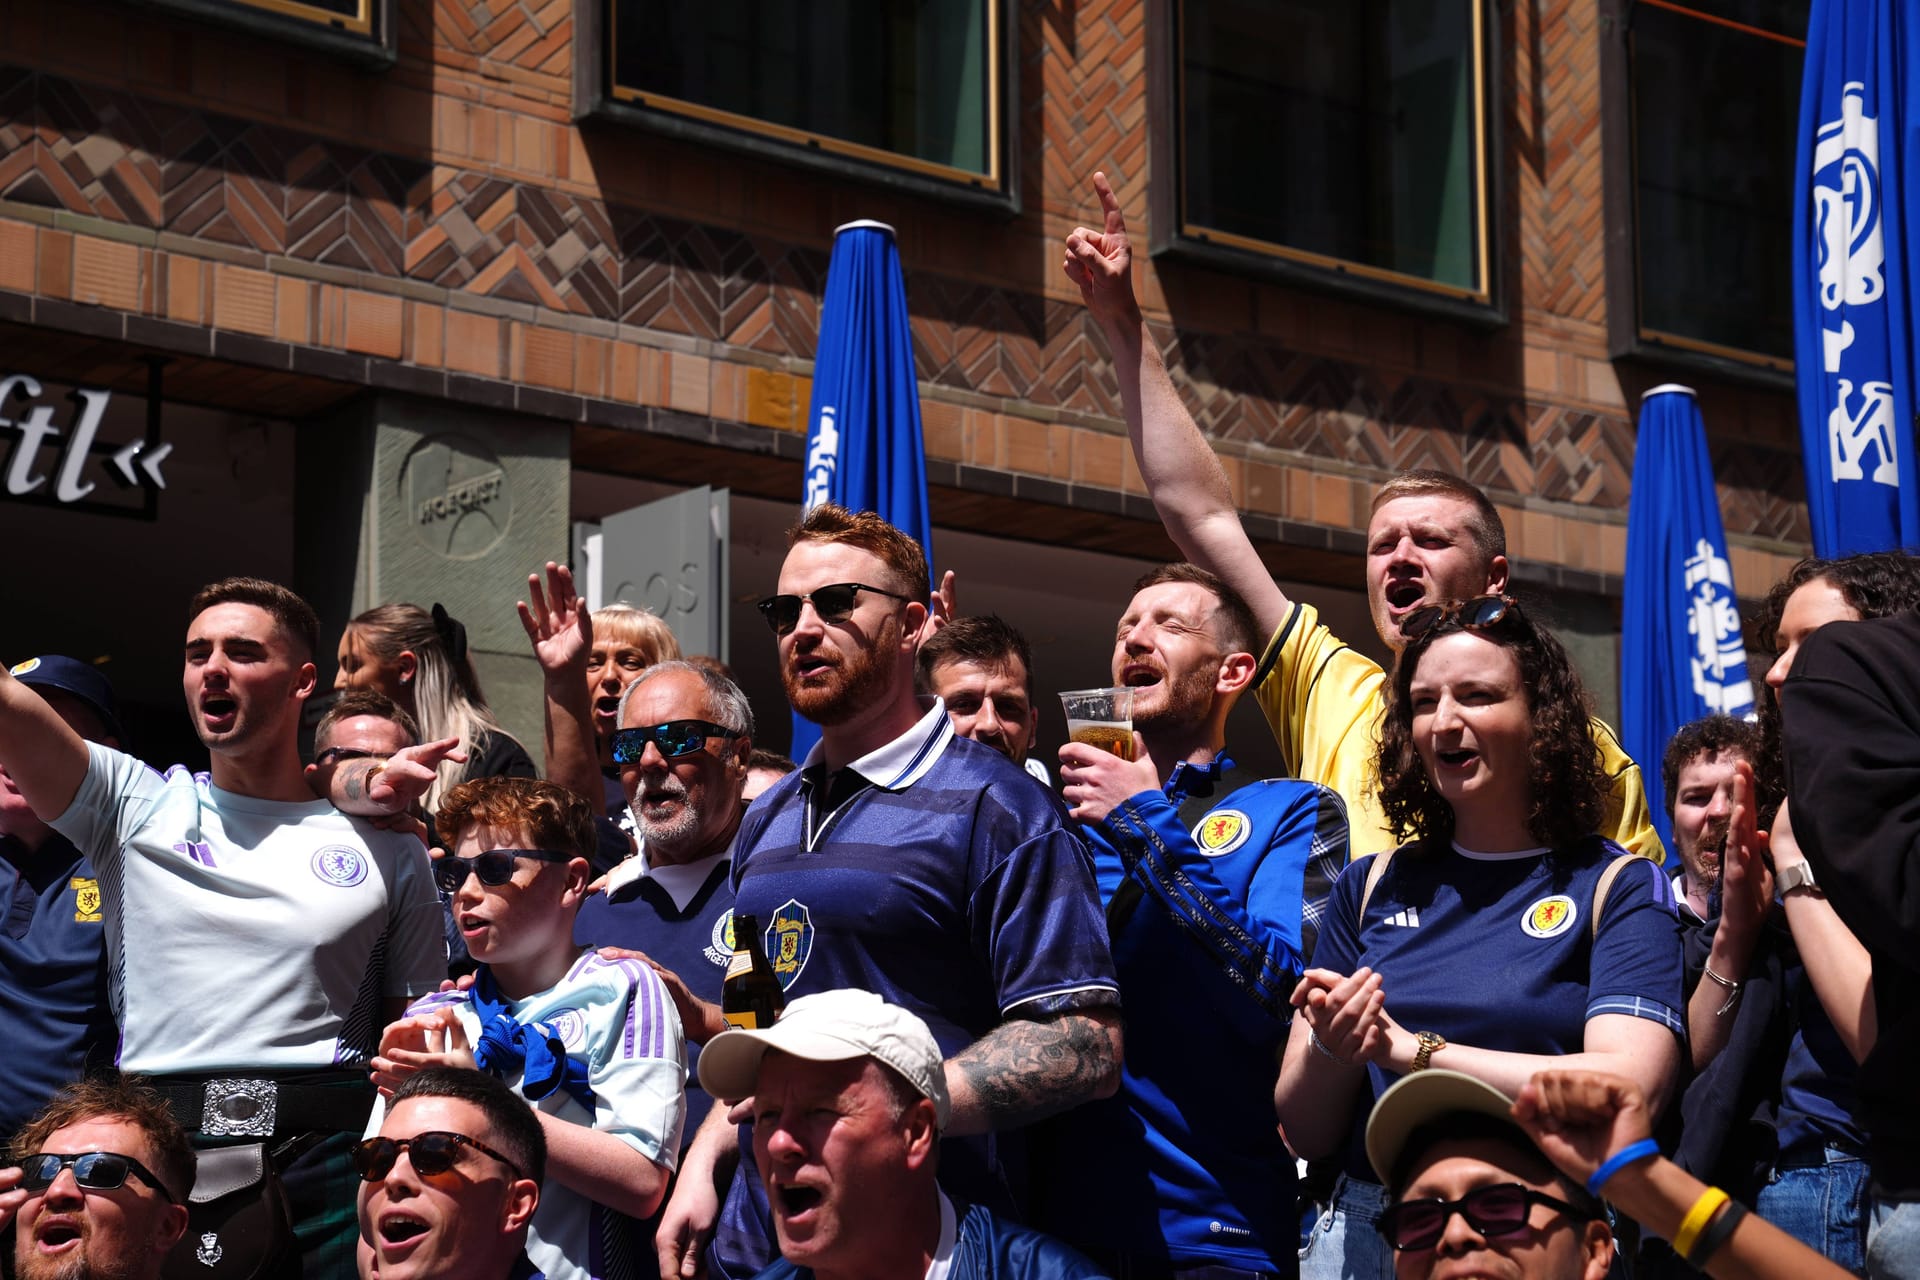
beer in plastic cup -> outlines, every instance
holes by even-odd
[[[1064,692],[1060,694],[1071,740],[1097,747],[1128,760],[1134,759],[1134,749],[1131,713],[1134,690],[1130,687],[1110,687]]]

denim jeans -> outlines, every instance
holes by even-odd
[[[1768,1184],[1758,1192],[1753,1208],[1760,1216],[1819,1253],[1857,1275],[1865,1274],[1870,1170],[1865,1160],[1854,1153],[1830,1147],[1775,1169]]]
[[[1873,1220],[1867,1248],[1867,1275],[1870,1280],[1920,1280],[1920,1202],[1895,1202],[1874,1197]]]
[[[1383,1186],[1358,1180],[1343,1174],[1335,1182],[1330,1201],[1324,1206],[1300,1252],[1300,1280],[1394,1280],[1394,1254],[1377,1229],[1377,1221],[1389,1202]]]

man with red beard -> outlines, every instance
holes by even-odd
[[[185,1231],[188,1219],[185,1203],[194,1181],[194,1156],[184,1133],[157,1094],[130,1079],[102,1078],[68,1086],[30,1120],[12,1142],[9,1168],[0,1169],[0,1231],[14,1224],[14,1274],[18,1280],[158,1280],[169,1252]]]
[[[1111,662],[1113,684],[1131,686],[1135,750],[1128,759],[1080,742],[1060,748],[1063,793],[1091,846],[1132,1033],[1119,1096],[1074,1110],[1047,1123],[1035,1184],[1039,1225],[1125,1276],[1292,1274],[1297,1246],[1290,1209],[1295,1197],[1294,1164],[1271,1121],[1273,1068],[1292,1020],[1289,999],[1314,945],[1314,926],[1347,856],[1346,811],[1333,791],[1313,783],[1240,777],[1226,751],[1227,717],[1253,679],[1260,633],[1240,594],[1203,568],[1177,562],[1144,574],[1119,622]]]
[[[919,544],[874,515],[823,504],[791,532],[777,592],[758,606],[776,635],[784,686],[795,709],[822,726],[822,739],[799,768],[748,807],[734,847],[735,917],[756,917],[767,954],[790,999],[840,987],[869,990],[923,1018],[940,1046],[953,1110],[939,1158],[941,1183],[960,1199],[1017,1212],[1010,1189],[1023,1181],[1013,1132],[1039,1118],[1115,1092],[1120,1066],[1119,995],[1087,853],[1058,802],[997,750],[957,735],[942,703],[914,694],[915,654],[928,628],[926,559]],[[656,1237],[664,1274],[689,1273],[713,1223],[720,1222],[709,1263],[716,1275],[751,1275],[774,1259],[764,1188],[750,1167],[751,1137],[737,1141],[722,1108],[714,1108],[690,1151]],[[741,1158],[723,1213],[715,1202],[713,1169],[728,1150]]]
[[[381,1028],[401,1015],[409,999],[436,990],[446,973],[440,908],[421,841],[350,818],[312,793],[297,746],[301,711],[314,690],[317,619],[304,599],[279,584],[237,577],[204,587],[190,604],[182,680],[190,716],[211,757],[210,774],[176,766],[163,776],[126,754],[83,741],[40,697],[9,675],[0,675],[0,760],[33,810],[89,857],[100,878],[115,1009],[121,1022],[120,1067],[148,1075],[188,1132],[260,1142],[280,1152],[304,1280],[351,1276],[354,1238],[345,1152],[370,1115],[374,1095],[364,1070]],[[404,774],[417,791],[432,774],[416,754],[354,760],[336,766],[334,787],[364,796]]]

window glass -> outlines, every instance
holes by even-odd
[[[329,28],[365,33],[372,29],[372,9],[377,0],[216,0],[223,7],[242,12],[249,11],[279,15],[307,21]]]
[[[1642,336],[1791,361],[1793,353],[1791,265],[1793,186],[1807,4],[1775,0],[1691,0],[1685,5],[1638,3],[1633,10],[1630,42],[1638,312]]]
[[[965,175],[998,176],[995,129],[996,0],[812,0],[801,5],[790,0],[611,0],[615,97],[749,128],[757,124],[805,145],[878,153]]]
[[[1181,0],[1178,7],[1182,232],[1265,251],[1322,258],[1470,293],[1484,293],[1481,52],[1477,0]]]

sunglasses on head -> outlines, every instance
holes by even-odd
[[[62,1169],[71,1167],[77,1184],[83,1189],[104,1191],[120,1188],[130,1174],[154,1189],[170,1203],[177,1203],[174,1197],[153,1173],[132,1157],[112,1152],[95,1151],[75,1154],[63,1154],[44,1152],[28,1156],[21,1161],[22,1175],[21,1185],[31,1193],[43,1193],[56,1180]]]
[[[681,719],[654,725],[617,730],[611,740],[613,759],[620,764],[639,762],[648,743],[654,743],[662,756],[670,758],[688,755],[701,749],[709,737],[741,737],[736,731],[714,723],[695,719]]]
[[[1425,1250],[1436,1246],[1445,1232],[1447,1222],[1454,1213],[1459,1213],[1476,1233],[1489,1240],[1518,1235],[1528,1230],[1531,1207],[1536,1204],[1546,1205],[1579,1222],[1594,1220],[1600,1215],[1518,1184],[1498,1184],[1476,1188],[1457,1200],[1427,1199],[1404,1200],[1390,1206],[1378,1219],[1378,1231],[1395,1251]]]
[[[423,1177],[446,1173],[455,1164],[460,1146],[470,1146],[506,1166],[518,1179],[525,1176],[517,1164],[506,1156],[475,1139],[462,1134],[440,1131],[426,1131],[409,1138],[397,1139],[376,1136],[362,1140],[353,1147],[351,1153],[352,1166],[362,1181],[373,1182],[384,1179],[394,1166],[400,1153],[406,1150],[414,1170]]]
[[[575,855],[555,851],[501,848],[485,851],[470,858],[457,857],[450,854],[433,862],[434,880],[443,893],[451,895],[462,887],[470,874],[477,876],[483,885],[496,887],[508,883],[512,878],[516,860],[523,858],[556,863],[568,863]]]
[[[1519,606],[1512,598],[1491,593],[1455,603],[1426,605],[1410,611],[1401,621],[1400,630],[1407,641],[1417,640],[1447,625],[1474,631],[1491,628],[1509,616],[1518,616]]]
[[[841,583],[819,587],[806,594],[777,594],[759,601],[756,606],[777,636],[783,636],[794,630],[800,618],[803,604],[811,602],[822,623],[833,624],[844,622],[857,607],[857,593],[864,591],[909,603],[915,598],[859,583]]]

